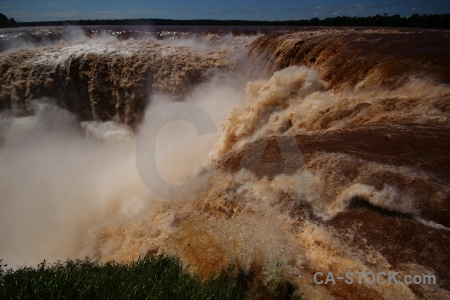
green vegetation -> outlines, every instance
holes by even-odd
[[[127,265],[112,263],[101,264],[85,260],[68,261],[51,264],[43,262],[36,268],[22,268],[15,271],[2,266],[0,260],[0,299],[243,299],[242,289],[237,285],[237,280],[224,275],[202,281],[200,277],[187,273],[183,268],[179,260],[164,256],[153,258],[143,258]]]
[[[12,19],[13,23],[8,26],[49,26],[72,25],[80,26],[85,25],[134,25],[157,26],[171,25],[174,26],[359,26],[382,27],[406,27],[429,28],[450,28],[450,14],[434,14],[426,15],[414,14],[408,17],[402,17],[399,15],[394,15],[390,16],[386,14],[382,15],[378,15],[365,17],[355,17],[341,16],[323,19],[315,18],[307,20],[275,21],[230,20],[212,20],[208,19],[188,20],[161,19],[149,18],[144,19],[102,20],[55,21],[33,22],[16,22]],[[0,23],[1,28],[3,23]]]

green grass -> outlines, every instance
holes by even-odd
[[[12,270],[0,265],[0,299],[151,299],[243,299],[243,293],[236,280],[225,275],[203,281],[199,276],[189,274],[184,270],[180,261],[174,258],[161,256],[154,258],[142,258],[130,264],[107,263],[103,264],[86,260],[71,260],[50,264],[44,261],[36,268],[25,267],[17,270]]]

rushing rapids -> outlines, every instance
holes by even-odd
[[[179,256],[191,269],[206,277],[222,271],[247,278],[249,299],[267,296],[281,280],[293,286],[293,293],[308,299],[354,299],[444,299],[450,297],[450,86],[450,32],[438,30],[257,28],[249,30],[237,28],[177,29],[93,28],[37,28],[24,30],[10,29],[2,33],[0,60],[0,139],[1,257],[14,264],[90,256],[105,261],[129,262],[142,255],[169,254]],[[169,181],[185,181],[183,190],[166,199],[146,188],[136,168],[136,141],[150,131],[154,112],[177,100],[203,109],[220,129],[220,133],[201,137],[182,121],[169,123],[159,132],[155,158],[161,175]],[[375,274],[397,272],[399,281],[407,275],[435,275],[437,284],[387,284],[363,282],[316,284],[313,274],[333,272],[336,276],[369,271]]]

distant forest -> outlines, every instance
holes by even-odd
[[[450,29],[450,14],[443,14],[423,15],[417,14],[407,17],[402,17],[399,15],[394,15],[390,16],[386,14],[367,17],[353,17],[341,16],[323,19],[315,18],[307,20],[277,21],[261,21],[239,20],[217,20],[203,19],[189,20],[157,19],[153,18],[145,19],[84,20],[72,21],[52,21],[30,22],[16,22],[13,18],[9,19],[4,15],[0,13],[0,28],[9,27],[35,26],[86,25],[136,25],[159,26],[163,25],[182,26],[356,26],[379,27],[405,27],[428,28],[437,28]]]
[[[5,15],[0,13],[0,28],[10,27],[14,27],[18,25],[17,24],[16,21],[12,18],[8,19]]]

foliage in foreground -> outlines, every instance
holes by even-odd
[[[102,264],[85,260],[70,260],[53,264],[43,262],[36,268],[25,267],[17,270],[5,269],[0,260],[0,299],[243,299],[242,290],[238,287],[237,282],[223,275],[216,278],[211,278],[202,282],[200,277],[191,275],[184,270],[180,261],[174,258],[160,256],[155,258],[143,258],[127,265],[112,263]]]

